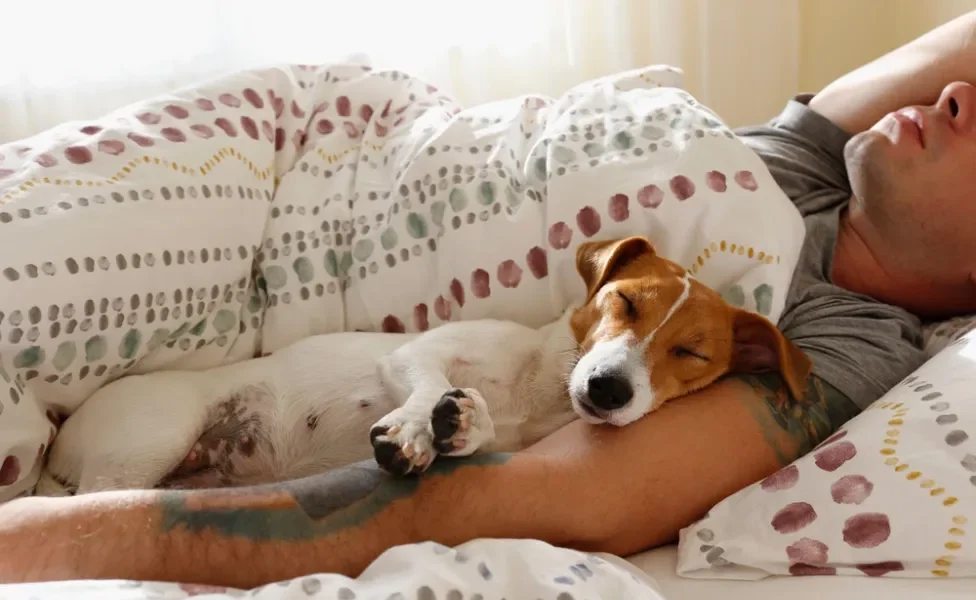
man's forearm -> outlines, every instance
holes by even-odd
[[[500,507],[492,499],[492,490],[508,489],[515,499],[528,481],[546,481],[551,490],[559,477],[539,457],[492,454],[460,460],[441,460],[421,478],[396,479],[388,476],[370,461],[314,477],[280,484],[246,488],[173,492],[147,491],[99,493],[67,499],[28,498],[0,506],[0,582],[79,578],[116,578],[208,583],[245,588],[314,572],[334,572],[357,575],[369,562],[391,546],[427,539],[455,545],[476,537],[535,537],[571,545],[572,525],[540,496],[522,494],[519,505]],[[34,545],[38,534],[47,538],[41,554],[27,555],[21,549]]]
[[[836,80],[815,96],[809,106],[852,134],[867,130],[887,114],[906,106],[932,104],[937,100],[943,88],[954,81],[965,81],[976,85],[976,10],[949,22],[864,66],[851,72]]]
[[[805,453],[853,415],[854,409],[841,394],[814,378],[803,401],[796,402],[776,375],[724,380],[624,428],[588,426],[577,421],[525,451],[512,455],[488,455],[438,462],[419,479],[387,478],[372,462],[289,483],[251,488],[181,492],[124,492],[55,500],[27,499],[0,507],[0,581],[93,578],[151,579],[248,587],[314,572],[334,572],[356,575],[391,545],[431,540],[451,546],[480,537],[531,538],[580,549],[627,554],[672,541],[680,529],[698,519],[717,502]],[[41,539],[42,554],[21,551]]]

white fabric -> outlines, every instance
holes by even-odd
[[[567,600],[571,598],[625,598],[629,600],[664,600],[649,585],[649,579],[625,563],[609,562],[597,556],[559,548],[534,540],[485,540],[472,541],[452,549],[432,543],[414,544],[395,547],[382,554],[356,579],[334,574],[314,575],[268,585],[248,591],[184,584],[117,581],[73,581],[61,583],[0,585],[0,596],[7,600],[131,600],[149,598],[158,600],[181,599],[191,595],[200,598],[231,598],[245,596],[266,600],[318,599],[441,600],[524,598],[543,600]]]
[[[347,330],[419,331],[447,321],[495,316],[535,326],[554,320],[585,292],[575,269],[575,248],[583,241],[644,234],[666,255],[738,305],[778,320],[804,234],[800,216],[759,159],[708,110],[681,89],[680,71],[655,66],[589,82],[556,99],[533,95],[466,109],[429,84],[397,71],[371,71],[356,65],[287,67],[242,73],[131,106],[98,120],[70,123],[0,149],[0,375],[7,389],[0,393],[0,501],[31,487],[58,417],[69,415],[96,389],[119,376],[165,368],[201,369],[270,352],[310,335]]]
[[[944,321],[927,324],[924,329],[925,343],[926,352],[929,357],[935,356],[946,347],[966,334],[976,328],[976,315],[958,317]]]
[[[976,517],[976,409],[971,396],[976,382],[976,332],[970,332],[949,345],[811,453],[786,468],[720,502],[704,519],[680,532],[678,574],[701,579],[761,579],[770,575],[808,574],[930,578],[976,577],[976,547],[970,542]]]
[[[607,554],[588,555],[529,540],[475,540],[451,550],[434,544],[418,544],[395,547],[379,557],[358,579],[334,575],[314,575],[261,587],[249,591],[153,582],[86,580],[36,584],[0,585],[0,595],[7,600],[125,600],[158,599],[255,597],[263,600],[326,599],[423,599],[450,600],[480,598],[530,598],[536,600],[567,600],[571,597],[646,600],[822,600],[863,600],[868,597],[889,600],[945,600],[970,597],[973,583],[968,580],[901,579],[841,577],[773,577],[760,581],[720,581],[687,579],[676,575],[677,549],[670,545],[623,559]],[[481,563],[489,570],[491,579],[484,579]]]
[[[666,600],[821,600],[864,600],[875,598],[882,600],[955,600],[972,597],[973,581],[968,579],[935,580],[931,579],[903,579],[848,577],[790,577],[774,576],[758,581],[710,580],[683,578],[676,573],[678,554],[676,546],[667,546],[628,557],[626,562],[639,569],[653,580],[651,584]]]

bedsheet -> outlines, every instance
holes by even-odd
[[[484,540],[472,541],[452,549],[433,543],[412,544],[393,548],[381,555],[356,579],[333,574],[309,576],[267,585],[250,591],[186,584],[122,581],[84,581],[0,586],[0,598],[7,600],[109,600],[207,598],[251,597],[266,600],[326,599],[331,600],[495,600],[499,598],[545,600],[570,600],[574,598],[604,598],[636,600],[663,600],[643,574],[625,563],[607,562],[606,557],[559,548],[534,540]]]
[[[945,600],[972,597],[972,583],[964,579],[934,580],[860,578],[850,577],[772,577],[759,581],[725,581],[686,579],[676,575],[677,547],[667,546],[625,558],[604,554],[585,554],[530,540],[476,540],[452,549],[431,543],[395,547],[379,557],[360,577],[353,579],[336,575],[314,575],[244,590],[186,584],[128,581],[78,581],[0,586],[2,600],[121,600],[250,597],[267,600],[327,599],[332,600],[489,600],[497,599],[566,600],[589,598],[640,600],[779,600],[788,597],[798,600],[862,600],[873,596],[890,600]]]
[[[652,586],[667,600],[810,600],[864,600],[874,598],[886,600],[959,600],[973,597],[973,581],[965,579],[897,579],[854,577],[777,576],[758,581],[703,580],[679,577],[676,571],[678,559],[676,546],[668,546],[627,557],[627,562],[652,579]]]
[[[128,107],[98,120],[66,124],[27,140],[0,147],[0,502],[32,488],[59,420],[71,414],[96,389],[119,376],[168,368],[201,369],[269,353],[309,335],[348,330],[421,331],[447,321],[494,317],[538,327],[583,298],[582,283],[575,272],[575,248],[583,241],[641,234],[733,303],[777,320],[805,232],[799,215],[762,163],[714,114],[681,88],[682,73],[669,67],[649,67],[587,82],[557,98],[530,96],[465,109],[433,86],[400,71],[370,71],[358,65],[293,66],[243,72]]]

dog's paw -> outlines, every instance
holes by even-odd
[[[494,438],[494,426],[488,411],[487,403],[477,390],[468,388],[464,389],[456,388],[445,393],[432,410],[431,419],[431,428],[433,432],[433,444],[438,453],[449,456],[466,456],[474,453],[483,445]]]
[[[384,418],[370,429],[370,439],[376,461],[380,467],[392,475],[403,476],[422,472],[428,468],[436,455],[433,445],[433,437],[428,423],[415,421],[384,423]]]

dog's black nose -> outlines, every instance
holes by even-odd
[[[591,377],[588,381],[588,390],[587,394],[590,401],[596,408],[607,410],[618,409],[628,404],[633,396],[633,389],[627,380],[618,376],[610,375]]]

